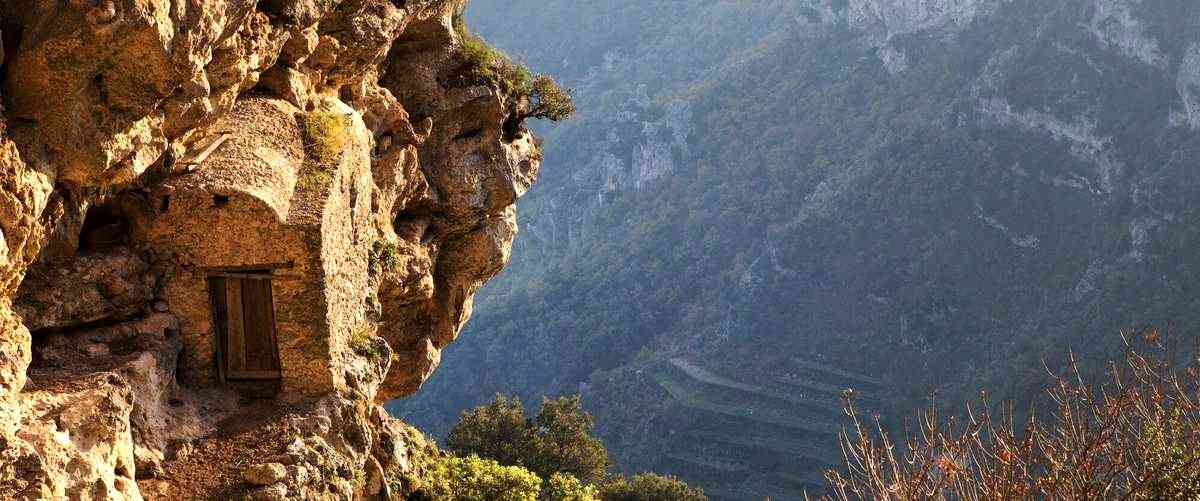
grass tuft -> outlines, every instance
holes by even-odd
[[[318,163],[325,165],[331,165],[337,162],[350,138],[350,117],[345,114],[327,111],[313,111],[305,114],[302,120],[303,131],[306,138],[306,146]]]
[[[373,330],[368,326],[363,326],[353,331],[350,341],[350,346],[357,354],[368,357],[375,358],[383,358],[387,353],[386,342],[374,335]]]
[[[528,97],[533,90],[534,75],[522,65],[515,62],[501,51],[491,46],[483,39],[469,31],[461,15],[454,19],[454,25],[462,43],[461,53],[466,63],[468,76],[477,81],[494,85],[507,95],[519,99]]]

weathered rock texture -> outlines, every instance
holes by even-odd
[[[412,489],[419,456],[429,449],[418,433],[387,416],[377,402],[417,391],[468,319],[474,292],[505,265],[516,230],[515,203],[538,175],[539,143],[516,122],[513,96],[462,77],[465,70],[452,20],[466,0],[203,1],[115,0],[45,2],[0,0],[3,114],[0,118],[0,497],[96,499],[184,498],[343,499],[399,496]],[[282,378],[277,397],[255,401],[220,383],[208,272],[258,267],[271,274]]]

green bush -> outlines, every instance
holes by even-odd
[[[474,80],[491,84],[499,88],[507,95],[521,98],[530,94],[533,77],[530,71],[522,65],[516,63],[505,54],[468,30],[461,16],[454,19],[456,31],[462,43],[461,54],[467,66],[468,73]]]
[[[373,245],[369,257],[370,267],[384,271],[392,271],[398,266],[399,260],[399,253],[397,244],[383,240],[376,240]]]
[[[447,439],[446,448],[455,454],[464,455],[473,454],[498,461],[503,464],[520,465],[527,463],[530,430],[526,420],[522,403],[517,397],[508,398],[498,394],[491,404],[460,412],[460,422],[451,431]]]
[[[461,15],[454,19],[455,29],[461,41],[461,55],[465,63],[467,76],[476,82],[489,84],[498,88],[509,98],[518,122],[531,118],[559,121],[572,117],[576,110],[570,90],[562,88],[550,75],[534,76],[526,67],[515,62],[505,54],[469,31]]]
[[[528,468],[543,478],[550,478],[556,473],[567,473],[587,483],[595,483],[603,479],[610,462],[607,452],[599,441],[590,435],[594,425],[591,416],[581,410],[579,396],[544,399],[535,420],[526,419],[520,398],[497,395],[493,403],[461,413],[459,422],[450,432],[445,446],[459,456],[476,455],[496,460],[503,464],[516,465]]]
[[[596,487],[584,484],[576,478],[568,474],[562,473],[555,473],[550,478],[543,493],[543,499],[547,501],[599,501],[598,492]]]
[[[442,501],[537,501],[541,490],[541,479],[531,472],[523,468],[512,466],[503,466],[493,460],[472,456],[467,458],[453,457],[446,457],[435,463],[424,479],[421,487],[414,498]]]
[[[670,476],[664,476],[651,473],[644,473],[633,476],[632,483],[623,477],[612,477],[602,485],[600,491],[600,498],[604,501],[707,501],[707,497],[702,490],[691,487],[677,478]]]
[[[673,477],[666,477],[648,473],[637,475],[630,481],[621,476],[605,477],[610,461],[604,446],[591,435],[594,424],[591,416],[580,408],[580,396],[544,398],[535,418],[528,419],[520,398],[497,395],[493,402],[461,413],[459,423],[451,430],[445,447],[456,455],[482,457],[503,464],[527,469],[542,479],[547,479],[541,499],[546,501],[699,501],[707,499],[702,492]]]

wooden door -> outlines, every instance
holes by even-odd
[[[212,297],[214,325],[217,333],[218,365],[223,380],[256,380],[281,378],[281,369],[279,361],[270,275],[217,276],[209,276],[209,284]]]

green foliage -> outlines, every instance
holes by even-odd
[[[1185,423],[1183,413],[1177,406],[1156,422],[1149,423],[1142,428],[1138,447],[1147,459],[1146,463],[1153,465],[1153,469],[1145,474],[1147,484],[1144,489],[1148,499],[1177,500],[1191,500],[1200,499],[1200,447],[1196,446],[1200,436],[1196,435],[1194,415],[1191,423]]]
[[[543,499],[547,501],[599,501],[598,492],[596,486],[586,485],[574,477],[569,474],[563,473],[555,473],[550,478],[543,493]]]
[[[350,342],[350,346],[352,350],[360,355],[375,358],[381,358],[387,355],[389,350],[385,341],[374,335],[374,329],[370,326],[361,326],[352,332]]]
[[[535,471],[547,476],[557,472],[566,472],[586,482],[597,482],[602,478],[610,464],[607,452],[600,441],[591,435],[594,424],[592,416],[581,409],[579,395],[557,398],[543,398],[535,423],[536,429],[536,439],[532,444],[536,453],[532,467]]]
[[[330,111],[315,110],[304,114],[302,118],[302,129],[306,138],[306,145],[314,159],[319,163],[325,165],[331,165],[337,162],[350,138],[350,117],[344,114]]]
[[[591,416],[581,410],[579,395],[552,399],[544,398],[535,420],[527,420],[520,398],[497,395],[493,403],[462,412],[459,423],[452,429],[446,443],[448,449],[458,455],[476,455],[496,460],[502,463],[527,467],[543,478],[550,478],[556,473],[567,473],[585,482],[594,483],[603,478],[610,463],[607,452],[599,441],[590,435],[594,425]]]
[[[614,477],[605,482],[601,487],[600,496],[603,501],[707,501],[707,497],[702,490],[691,487],[677,478],[650,473],[644,473],[633,476],[632,482],[623,477]]]
[[[413,497],[433,501],[537,501],[541,490],[542,480],[531,472],[523,468],[515,466],[503,466],[493,460],[471,456],[466,458],[454,457],[445,457],[431,466],[422,480],[422,486]]]
[[[306,164],[302,168],[298,176],[297,183],[297,188],[304,192],[315,192],[329,185],[333,178],[333,174],[325,166],[314,164]]]
[[[375,241],[373,245],[369,256],[370,266],[374,269],[381,269],[384,271],[392,271],[398,266],[399,258],[397,244],[380,239]]]
[[[475,81],[490,84],[497,87],[507,95],[522,98],[531,95],[533,75],[527,68],[515,62],[501,51],[490,45],[480,37],[470,32],[461,15],[454,18],[454,26],[462,44],[461,54],[467,69],[467,74]]]
[[[530,428],[525,417],[523,406],[519,398],[496,395],[494,401],[490,404],[461,412],[458,424],[452,429],[445,444],[448,450],[460,455],[474,454],[499,461],[503,464],[525,464],[530,440]]]
[[[547,481],[542,496],[543,501],[596,501],[600,499],[623,501],[697,501],[707,499],[700,490],[692,488],[678,479],[648,473],[635,476],[631,482],[622,477],[605,478],[605,472],[609,465],[607,454],[601,443],[589,435],[594,425],[590,415],[581,410],[579,396],[544,399],[535,419],[526,419],[523,405],[519,398],[497,395],[492,403],[462,412],[459,423],[452,429],[446,444],[447,449],[461,456],[484,457],[502,464],[525,468]]]
[[[550,75],[539,75],[532,81],[529,108],[521,115],[526,118],[546,119],[552,121],[560,121],[568,119],[575,114],[576,109],[570,90],[562,88]]]
[[[471,32],[466,26],[461,15],[454,18],[454,26],[462,44],[460,53],[466,67],[466,74],[472,80],[497,87],[509,97],[518,122],[531,118],[561,121],[571,117],[576,111],[571,91],[562,87],[550,75],[534,75],[524,66],[515,62],[508,56]]]

